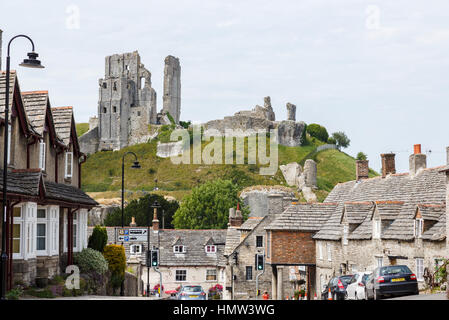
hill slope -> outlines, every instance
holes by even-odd
[[[130,169],[134,157],[127,155],[125,162],[125,182],[126,198],[136,198],[142,195],[142,191],[152,191],[157,185],[159,194],[170,195],[179,200],[190,192],[192,188],[207,181],[218,178],[229,179],[238,185],[240,189],[254,185],[287,185],[280,170],[273,176],[267,176],[259,175],[259,165],[237,165],[173,164],[169,158],[160,158],[156,156],[157,141],[131,146],[118,151],[100,152],[89,156],[82,169],[82,188],[97,200],[120,197],[121,181],[121,167],[122,157],[126,152],[131,151],[136,153],[142,169]],[[322,143],[314,139],[308,138],[308,145],[299,147],[291,147],[279,146],[278,154],[279,158],[279,165],[294,162],[303,163],[308,158],[313,158],[317,163],[318,200],[322,201],[337,183],[355,179],[355,160],[350,156],[337,150],[326,150],[318,153],[314,153],[315,148]],[[370,176],[378,175],[374,171],[370,171]]]

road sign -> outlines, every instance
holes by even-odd
[[[149,231],[145,228],[129,228],[123,229],[119,228],[118,230],[117,228],[117,237],[118,241],[125,242],[143,242],[147,241],[147,231]]]

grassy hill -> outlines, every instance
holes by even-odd
[[[131,169],[133,158],[131,154],[127,156],[125,162],[125,187],[127,199],[140,197],[143,191],[152,191],[156,185],[155,179],[157,179],[158,193],[172,196],[179,200],[185,195],[191,192],[192,188],[207,181],[218,178],[229,179],[238,185],[240,189],[254,185],[287,185],[280,170],[274,176],[267,176],[259,175],[260,164],[250,165],[237,165],[173,164],[169,158],[160,158],[156,156],[157,140],[152,142],[131,146],[118,151],[99,152],[89,156],[82,169],[82,188],[97,200],[112,198],[120,198],[121,180],[121,165],[122,157],[126,152],[131,151],[136,153],[142,169]],[[327,150],[314,154],[315,147],[323,143],[315,139],[307,137],[308,144],[300,147],[293,147],[279,146],[278,154],[279,158],[279,165],[294,162],[303,164],[306,159],[311,158],[317,162],[318,175],[317,180],[319,190],[316,192],[319,200],[322,201],[337,183],[355,179],[355,159],[348,155],[337,150]],[[370,171],[371,176],[378,175],[374,171]],[[247,162],[245,152],[245,164]],[[205,142],[203,147],[209,143]]]
[[[77,136],[79,137],[89,130],[89,123],[77,123],[76,126]]]

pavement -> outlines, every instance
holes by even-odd
[[[116,296],[103,296],[89,295],[85,295],[87,296],[67,297],[45,298],[40,298],[28,296],[26,297],[21,297],[20,300],[148,300],[158,300],[161,298],[155,297],[146,297]]]

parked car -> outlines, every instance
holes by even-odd
[[[395,265],[376,268],[367,281],[365,288],[366,292],[365,293],[367,299],[373,299],[377,300],[387,296],[395,296],[419,294],[417,279],[415,274],[405,265]]]
[[[187,285],[181,287],[177,294],[177,299],[180,300],[206,300],[207,296],[202,287],[198,285]]]
[[[322,300],[328,300],[329,290],[330,287],[332,300],[344,300],[346,292],[346,288],[350,280],[352,279],[353,275],[342,275],[344,276],[339,276],[331,278],[329,282],[325,287],[324,290],[321,295]]]
[[[352,278],[349,282],[349,283],[346,289],[346,294],[345,299],[354,300],[364,300],[366,299],[365,292],[365,288],[366,282],[369,277],[371,274],[371,272],[357,272]]]

